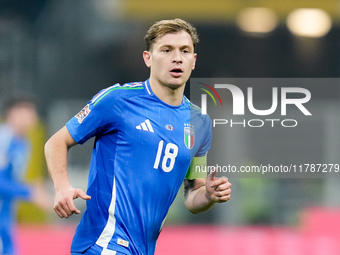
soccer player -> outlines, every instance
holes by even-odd
[[[191,171],[189,165],[206,165],[206,154],[210,147],[212,129],[210,117],[206,116],[183,95],[185,85],[195,67],[196,60],[195,45],[199,42],[196,30],[191,24],[179,19],[158,21],[150,27],[145,36],[146,49],[143,53],[144,62],[150,69],[150,77],[147,81],[129,83],[122,85],[117,84],[101,91],[74,117],[60,130],[49,139],[45,146],[46,161],[56,190],[54,209],[61,218],[80,213],[73,203],[73,199],[80,198],[87,200],[87,207],[76,230],[71,249],[71,254],[100,254],[104,255],[123,254],[133,255],[142,254],[152,255],[166,215],[184,179],[185,191],[185,205],[193,213],[204,212],[216,203],[224,202],[230,199],[231,185],[226,177],[215,178],[213,172],[207,177]],[[71,186],[67,174],[67,152],[72,146],[86,142],[90,137],[95,137],[89,174],[87,194]]]
[[[19,97],[11,98],[7,103],[5,107],[5,122],[0,125],[0,254],[8,255],[15,254],[15,248],[13,242],[12,230],[15,219],[15,200],[20,199],[34,202],[43,209],[50,207],[50,200],[42,187],[36,185],[31,187],[24,183],[23,178],[25,174],[30,152],[30,145],[26,137],[29,130],[33,128],[37,120],[37,113],[35,104],[33,100],[27,97]]]

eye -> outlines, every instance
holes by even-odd
[[[165,48],[161,50],[164,52],[167,53],[171,52],[170,51],[170,49],[169,48]]]

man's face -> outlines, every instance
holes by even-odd
[[[22,106],[16,106],[9,110],[6,117],[6,122],[8,122],[13,129],[16,134],[21,136],[25,136],[36,124],[38,119],[38,116],[35,107],[30,105],[24,105]]]
[[[160,38],[155,42],[150,50],[143,53],[144,60],[147,66],[150,67],[150,78],[152,82],[156,82],[160,85],[166,86],[172,89],[175,89],[184,85],[189,78],[193,69],[195,68],[196,57],[192,40],[189,34],[185,31],[181,31],[176,33],[169,33]]]

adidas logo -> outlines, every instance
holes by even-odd
[[[154,133],[154,131],[148,118],[147,120],[146,120],[139,125],[135,127],[137,128],[135,129],[147,131]]]

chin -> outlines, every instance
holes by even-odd
[[[169,88],[174,90],[180,88],[186,84],[182,82],[177,82],[179,83],[169,83],[165,86],[169,87]]]
[[[174,78],[170,80],[167,84],[169,85],[167,86],[175,89],[183,86],[186,84],[187,79],[183,79],[182,77],[178,78]]]

